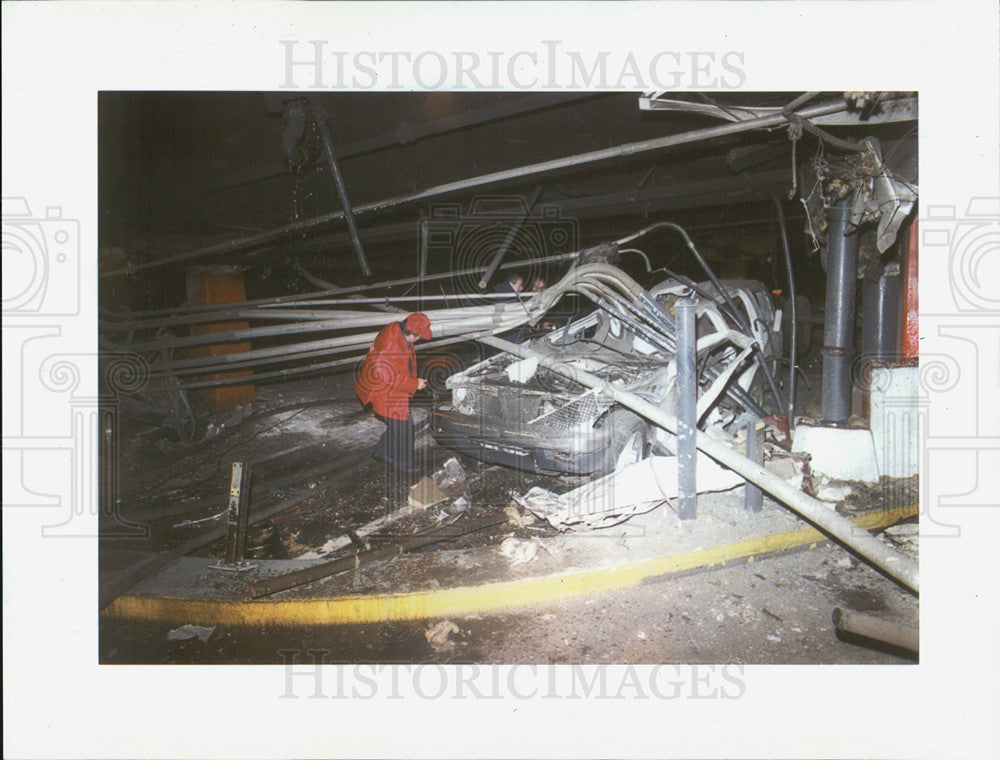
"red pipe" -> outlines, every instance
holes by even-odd
[[[916,362],[919,354],[919,320],[918,297],[918,218],[916,215],[909,227],[906,242],[904,257],[904,268],[905,280],[902,299],[902,332],[901,351],[904,362]]]

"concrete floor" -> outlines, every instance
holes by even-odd
[[[182,621],[148,622],[101,617],[100,658],[102,663],[281,663],[305,651],[321,652],[325,662],[476,663],[912,663],[916,655],[867,640],[839,637],[830,620],[833,607],[844,606],[917,625],[917,599],[835,546],[820,541],[815,548],[653,579],[643,585],[509,610],[449,616],[451,633],[432,642],[427,635],[442,618],[326,626],[218,626],[208,640],[170,641],[166,635]],[[349,375],[333,383],[326,379],[259,391],[256,415],[194,446],[182,446],[148,439],[125,452],[120,518],[145,523],[151,531],[144,539],[101,542],[102,585],[118,576],[135,560],[177,545],[214,522],[179,525],[215,515],[225,506],[230,461],[307,447],[256,466],[255,504],[264,506],[299,494],[302,502],[265,524],[251,539],[256,555],[278,561],[320,555],[325,543],[379,514],[378,466],[366,454],[383,427],[360,408],[349,392]],[[543,525],[528,531],[502,526],[459,542],[318,583],[290,595],[331,596],[449,585],[447,568],[456,567],[461,583],[482,582],[610,562],[630,563],[672,549],[732,540],[751,526],[742,510],[742,487],[703,499],[698,525],[679,525],[672,514],[649,513],[600,538],[566,537]],[[569,486],[554,479],[492,467],[476,474],[472,509],[505,506],[510,491],[523,493],[533,485],[565,491]],[[189,565],[222,555],[219,540],[145,583],[147,592],[169,594],[208,576],[203,573],[175,583]],[[539,537],[558,552],[541,552],[532,565],[509,570],[497,547],[510,534]],[[754,530],[792,530],[805,525],[769,500]],[[906,499],[909,483],[860,494],[858,502]],[[434,465],[451,456],[424,436],[419,444]],[[239,579],[215,581],[205,585],[239,587]]]

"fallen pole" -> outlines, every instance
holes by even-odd
[[[809,496],[723,443],[697,431],[695,438],[697,448],[766,491],[802,517],[856,552],[863,558],[914,592],[919,591],[919,575],[917,563],[879,541],[866,530],[859,527],[822,502]],[[536,358],[540,365],[605,394],[677,436],[678,422],[676,417],[637,395],[617,388],[601,378],[575,367],[571,367],[522,345],[513,343],[494,337],[484,337],[477,339],[482,343],[524,358]]]
[[[317,565],[258,582],[252,582],[249,589],[250,597],[257,598],[302,585],[348,570],[355,569],[365,564],[443,541],[446,541],[505,522],[508,518],[505,513],[501,512],[481,518],[439,528],[395,542],[360,552],[350,556]]]
[[[837,607],[832,614],[832,621],[837,629],[868,638],[884,642],[915,652],[919,652],[919,634],[917,628],[880,618],[850,609]]]

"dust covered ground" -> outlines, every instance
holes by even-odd
[[[301,627],[215,628],[207,639],[170,640],[168,634],[176,625],[100,619],[100,662],[104,663],[285,663],[289,662],[368,663],[913,663],[917,655],[876,642],[838,635],[830,619],[837,605],[917,625],[917,599],[833,544],[825,544],[752,562],[665,577],[635,588],[494,615],[376,624]],[[356,403],[346,375],[337,382],[303,382],[259,393],[256,407],[206,430],[202,439],[184,443],[142,434],[129,439],[121,485],[121,507],[100,545],[101,585],[110,583],[142,556],[176,547],[221,522],[228,495],[231,461],[254,459],[254,510],[294,498],[296,505],[253,527],[248,541],[250,557],[277,559],[323,557],[329,542],[386,513],[381,501],[383,468],[368,455],[383,426]],[[503,509],[511,497],[536,485],[561,493],[573,486],[558,479],[496,467],[471,468],[470,515],[485,508]],[[513,531],[508,523],[448,543],[449,552],[468,547],[497,547]],[[426,434],[418,436],[418,451],[428,469],[440,466],[453,453],[437,448]],[[393,530],[403,535],[431,526],[441,513],[429,511],[396,523]],[[196,556],[223,557],[224,541],[216,539],[193,551]],[[113,537],[124,526],[143,526],[145,537]],[[554,528],[533,526],[531,536],[555,535]],[[879,496],[876,489],[853,498],[869,501]],[[907,550],[915,551],[915,537],[905,537]],[[427,413],[418,403],[417,419]]]

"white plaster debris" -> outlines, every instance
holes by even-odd
[[[653,456],[562,495],[535,486],[523,496],[513,496],[519,504],[560,530],[576,530],[609,527],[622,522],[633,515],[650,511],[678,495],[677,459],[673,457]],[[699,451],[696,461],[698,492],[729,490],[744,483],[742,476],[719,465]]]
[[[428,643],[436,653],[450,650],[455,647],[455,642],[450,639],[451,634],[461,634],[461,629],[453,622],[449,620],[443,620],[423,632]]]
[[[262,437],[293,434],[305,435],[314,440],[336,442],[339,446],[348,447],[352,445],[363,446],[372,444],[384,426],[374,415],[366,416],[352,424],[344,425],[339,421],[340,415],[325,406],[305,409],[288,417],[288,418],[262,433]]]
[[[531,525],[537,521],[530,511],[521,512],[516,505],[512,503],[507,506],[504,511],[508,518],[508,520],[514,527],[521,528]]]
[[[534,357],[515,362],[507,367],[505,371],[511,381],[521,384],[527,383],[533,377],[537,370],[538,366],[538,358]]]
[[[831,483],[824,483],[816,489],[816,496],[819,500],[836,504],[844,501],[853,491],[850,485],[844,484],[835,485]]]
[[[501,543],[499,550],[502,555],[512,561],[510,566],[515,566],[527,563],[535,559],[541,544],[540,540],[536,538],[530,539],[519,539],[511,535]]]
[[[186,640],[196,638],[203,642],[207,642],[215,630],[216,626],[206,627],[188,624],[169,631],[167,635],[168,640],[173,641]]]

